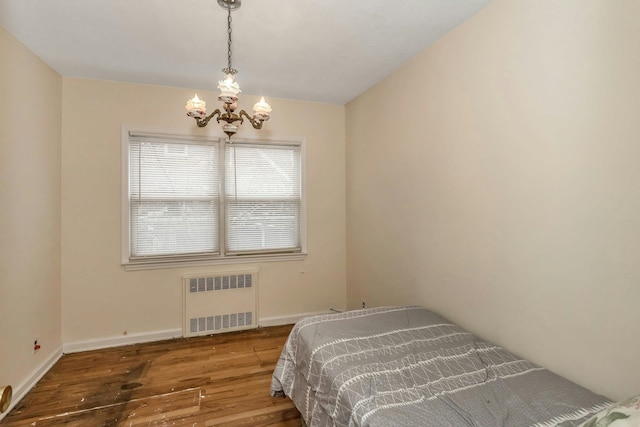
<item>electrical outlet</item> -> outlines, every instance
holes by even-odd
[[[366,303],[365,305],[365,301],[362,301],[362,309],[365,309]]]

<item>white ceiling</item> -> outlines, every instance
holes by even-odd
[[[346,103],[380,80],[486,5],[491,0],[242,0],[242,7],[233,13],[233,66],[239,70],[237,79],[243,91],[249,94],[339,104]],[[213,90],[222,76],[220,69],[227,65],[227,12],[214,0],[0,0],[0,24],[63,76],[88,78]]]

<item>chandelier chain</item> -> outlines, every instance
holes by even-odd
[[[231,0],[227,0],[228,20],[228,67],[221,70],[226,74],[236,75],[237,69],[232,68],[232,28],[231,5]]]

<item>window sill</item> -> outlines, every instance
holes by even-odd
[[[279,262],[294,261],[300,261],[305,259],[307,253],[296,253],[294,254],[249,255],[223,257],[206,259],[190,260],[148,260],[133,262],[126,262],[122,264],[125,271],[154,270],[158,269],[175,268],[214,265],[224,265],[250,263]]]

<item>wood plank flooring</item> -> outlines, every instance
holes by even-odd
[[[0,423],[3,427],[16,426],[104,426],[301,426],[300,415],[289,398],[270,398],[269,389],[272,372],[292,326],[288,325],[188,339],[179,339],[64,355],[55,365]]]

